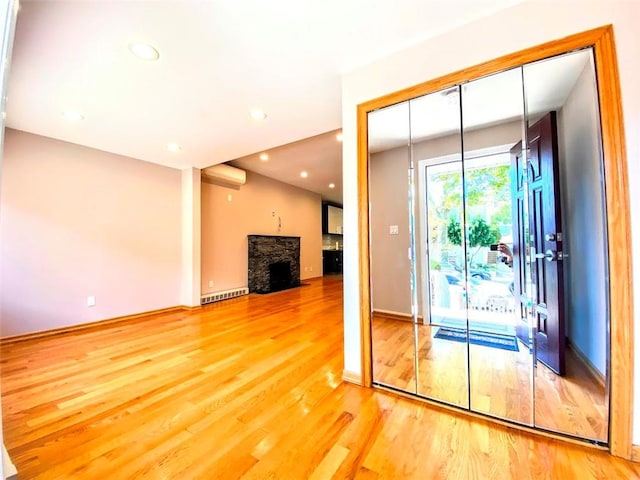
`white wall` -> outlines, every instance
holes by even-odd
[[[564,1],[530,0],[399,52],[384,59],[344,75],[342,84],[343,115],[343,193],[345,224],[344,247],[344,261],[345,373],[352,375],[361,373],[360,327],[359,322],[360,287],[358,275],[357,146],[357,105],[368,100],[471,66],[548,41],[604,25],[613,24],[617,50],[625,121],[629,170],[630,204],[638,206],[631,211],[632,233],[633,239],[640,239],[640,137],[640,67],[640,43],[637,32],[640,24],[640,9],[637,1],[602,0]],[[634,256],[634,297],[640,300],[640,241],[636,240],[630,248]],[[636,351],[635,412],[640,413],[640,352]],[[640,345],[640,309],[636,308],[634,317],[636,328],[636,345]],[[634,443],[640,443],[640,414],[634,420]],[[628,245],[616,245],[612,238],[612,248],[630,249]]]

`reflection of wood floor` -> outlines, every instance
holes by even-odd
[[[567,374],[560,378],[539,362],[535,372],[535,424],[541,428],[568,433],[584,438],[606,440],[608,411],[606,407],[604,390],[593,378],[571,350],[567,348]],[[519,344],[518,352],[476,345],[469,345],[471,408],[476,411],[526,424],[533,423],[531,404],[532,390],[531,357],[528,349]],[[468,404],[466,344],[448,340],[432,338],[438,327],[418,325],[418,361],[417,394],[467,408]],[[414,393],[416,392],[416,376],[414,372],[414,328],[411,322],[374,317],[372,330],[373,344],[373,373],[375,381]]]

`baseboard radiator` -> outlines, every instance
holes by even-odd
[[[245,288],[239,288],[205,294],[201,296],[201,305],[204,305],[241,296],[248,294],[248,288],[244,287]]]

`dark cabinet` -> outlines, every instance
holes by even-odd
[[[323,250],[323,274],[342,273],[343,267],[343,254],[342,250]]]

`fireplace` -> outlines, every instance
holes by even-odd
[[[300,237],[260,235],[248,235],[248,285],[250,293],[269,293],[299,286],[300,282]]]
[[[273,292],[286,289],[291,288],[291,262],[287,261],[280,261],[269,264],[270,287],[270,291]]]

